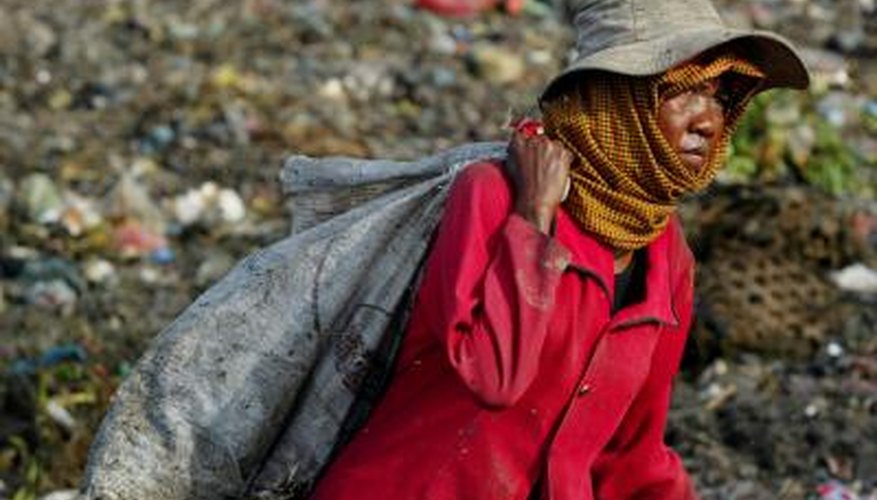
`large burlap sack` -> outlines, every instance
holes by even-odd
[[[224,278],[204,293],[155,339],[121,387],[93,443],[82,486],[83,499],[161,500],[239,498],[292,498],[306,490],[329,458],[338,440],[361,420],[388,373],[414,279],[423,260],[454,174],[473,160],[504,157],[505,146],[496,142],[467,145],[415,162],[299,157],[289,158],[280,179],[293,200],[293,235],[244,259]]]

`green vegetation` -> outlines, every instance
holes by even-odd
[[[759,95],[739,124],[731,149],[731,155],[723,178],[732,181],[785,182],[804,182],[838,195],[852,195],[874,198],[876,192],[877,158],[865,152],[865,142],[877,140],[877,114],[874,110],[875,105],[848,94],[818,94],[783,90],[778,90]]]

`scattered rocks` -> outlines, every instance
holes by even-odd
[[[190,190],[183,194],[176,197],[173,202],[173,211],[177,222],[185,227],[199,224],[207,226],[214,226],[218,224],[233,224],[243,221],[246,215],[246,206],[238,193],[228,188],[220,188],[215,182],[206,182],[196,189]]]
[[[495,85],[502,85],[517,81],[522,77],[525,71],[525,63],[520,54],[499,46],[484,44],[473,47],[472,52],[472,57],[477,73],[483,78]]]
[[[64,204],[60,192],[51,178],[44,174],[32,174],[22,179],[20,187],[20,202],[27,218],[32,222],[39,224],[45,224],[57,222],[62,213]]]
[[[83,268],[83,274],[85,278],[89,283],[98,284],[103,284],[110,283],[116,280],[117,276],[115,268],[112,263],[107,260],[99,258],[93,258],[84,263]]]
[[[215,282],[229,271],[233,266],[235,262],[231,256],[223,252],[216,252],[206,258],[198,267],[195,277],[195,284],[200,287],[207,287]]]

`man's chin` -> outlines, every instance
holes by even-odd
[[[696,175],[701,173],[707,162],[707,156],[696,153],[680,153],[680,159],[687,169]]]

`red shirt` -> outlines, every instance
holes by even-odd
[[[676,219],[646,250],[647,267],[644,300],[611,314],[614,280],[614,253],[581,230],[563,209],[558,210],[554,237],[546,236],[512,211],[513,195],[500,165],[480,162],[460,173],[450,193],[438,234],[429,258],[395,374],[388,391],[363,428],[329,467],[316,489],[315,499],[484,500],[527,499],[539,479],[544,499],[573,500],[629,498],[670,500],[696,498],[678,457],[662,443],[672,379],[677,370],[691,318],[693,261]]]

